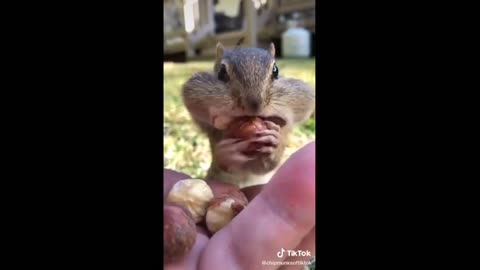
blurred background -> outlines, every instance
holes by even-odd
[[[184,82],[195,73],[201,71],[212,71],[216,44],[221,41],[225,48],[242,47],[254,47],[267,48],[271,42],[275,43],[277,63],[280,76],[301,79],[315,87],[315,1],[297,0],[164,0],[164,157],[164,167],[183,172],[197,178],[204,178],[211,161],[209,144],[207,139],[192,122],[189,115],[182,102],[181,89]],[[297,128],[289,141],[284,159],[307,143],[315,139],[315,114],[308,121]]]

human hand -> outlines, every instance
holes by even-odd
[[[204,227],[197,226],[197,236],[196,241],[190,253],[181,261],[163,266],[165,270],[185,269],[189,270],[226,269],[279,269],[279,266],[271,265],[262,265],[262,261],[306,261],[315,256],[315,142],[312,142],[293,154],[282,166],[272,178],[270,182],[263,186],[248,187],[243,190],[250,202],[247,207],[234,218],[228,225],[211,237]],[[180,180],[190,178],[188,175],[165,169],[164,174],[164,199],[174,184]],[[286,257],[278,258],[276,253],[284,249],[309,251],[312,256],[304,257]],[[303,269],[302,265],[284,266],[280,269]]]

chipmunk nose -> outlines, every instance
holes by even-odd
[[[261,98],[253,97],[247,97],[245,106],[252,114],[256,114],[260,112],[262,108],[262,103]]]

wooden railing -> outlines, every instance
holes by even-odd
[[[180,31],[169,33],[164,37],[168,39],[176,37],[182,37],[185,41],[185,49],[189,55],[195,56],[195,49],[202,49],[202,54],[212,54],[214,51],[215,43],[219,41],[223,43],[227,47],[235,45],[237,41],[243,38],[243,46],[257,46],[257,39],[261,36],[266,40],[274,36],[277,36],[285,30],[286,26],[277,24],[276,20],[277,16],[287,14],[298,11],[305,11],[315,9],[315,1],[307,0],[292,0],[288,1],[272,0],[268,0],[266,8],[258,15],[252,0],[243,0],[243,7],[244,20],[242,29],[226,33],[214,34],[215,28],[213,0],[206,0],[204,1],[199,1],[199,25],[196,25],[194,32],[190,33]],[[304,18],[304,27],[315,33],[315,22],[313,18]]]

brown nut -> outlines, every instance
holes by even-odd
[[[225,135],[229,138],[248,139],[252,138],[256,132],[261,131],[267,129],[267,127],[263,121],[263,120],[257,117],[248,116],[246,117],[240,117],[232,121],[227,128]]]
[[[222,182],[214,180],[210,180],[209,179],[208,184],[212,190],[214,195],[214,200],[220,198],[225,197],[223,196],[232,197],[237,202],[243,205],[247,205],[248,204],[248,200],[244,193],[239,187],[240,186],[230,183]],[[210,202],[209,207],[212,203],[214,202]]]
[[[211,189],[206,182],[200,179],[185,179],[177,182],[172,188],[167,197],[167,202],[176,202],[181,204],[187,208],[192,215],[192,216],[196,224],[202,221],[206,213],[206,210],[210,201],[214,198],[213,193]]]
[[[215,233],[221,229],[225,226],[237,215],[245,208],[248,203],[248,201],[244,194],[236,186],[236,189],[225,190],[218,195],[216,194],[215,198],[211,201],[207,210],[206,218],[206,222],[207,228],[211,233]]]
[[[196,230],[196,226],[192,216],[186,208],[181,205],[172,203],[166,203],[164,207],[164,226],[163,230],[164,234],[164,258],[166,262],[172,262],[177,261],[185,257],[191,250],[196,240],[197,231]]]

